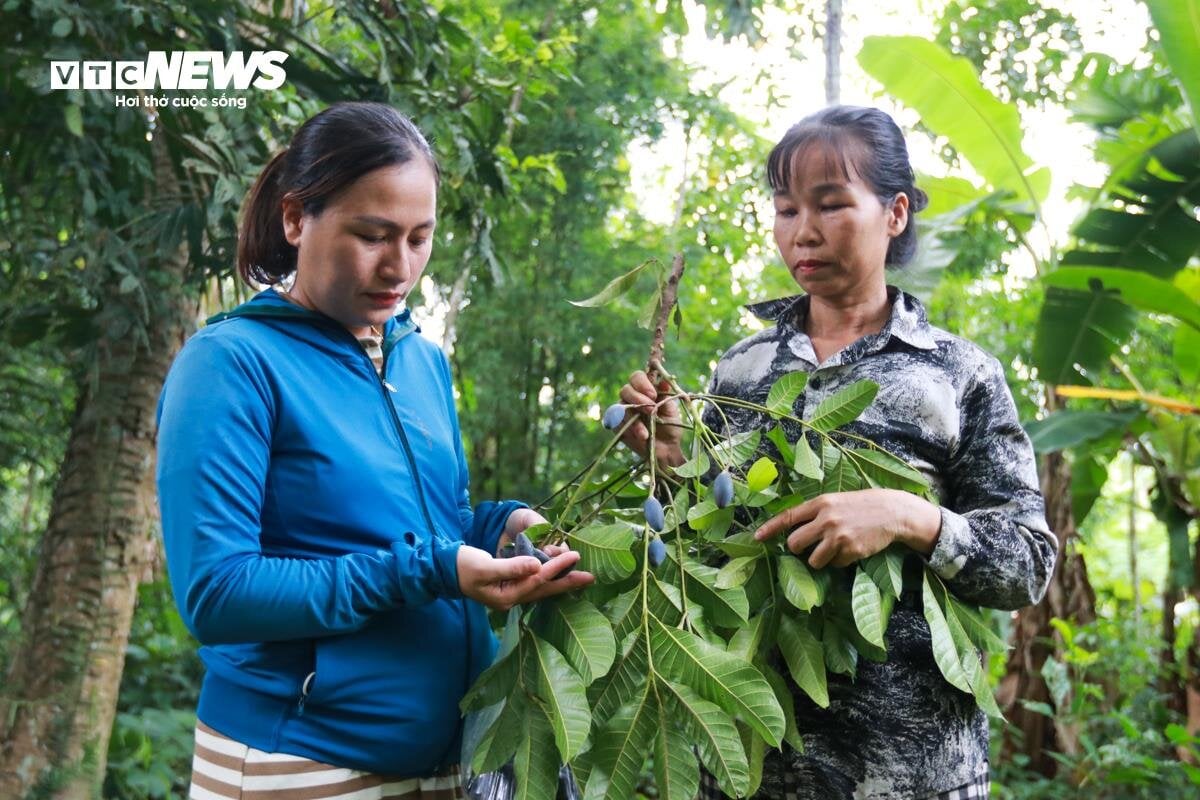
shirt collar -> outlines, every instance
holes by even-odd
[[[918,349],[934,349],[936,345],[926,311],[921,303],[916,297],[893,286],[887,286],[892,309],[889,320],[877,336],[880,345],[885,344],[890,338],[895,337]],[[763,320],[804,333],[804,323],[810,303],[809,295],[802,294],[745,305],[746,310]]]

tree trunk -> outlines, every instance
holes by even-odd
[[[72,427],[22,624],[22,638],[0,692],[0,798],[17,800],[37,790],[37,796],[76,800],[98,796],[105,769],[106,756],[139,580],[157,557],[158,517],[154,482],[156,403],[167,368],[194,323],[195,308],[189,308],[182,288],[187,256],[183,247],[148,268],[162,278],[146,284],[167,287],[152,307],[157,318],[147,327],[148,343],[133,334],[96,340],[94,370],[79,392]],[[177,205],[181,199],[161,135],[152,143],[159,183],[158,205]],[[124,300],[115,290],[104,300],[111,306]]]
[[[1067,723],[1024,707],[1022,700],[1044,703],[1054,707],[1051,695],[1041,673],[1047,658],[1060,651],[1062,643],[1049,621],[1056,617],[1070,621],[1074,625],[1095,621],[1095,596],[1089,582],[1085,562],[1072,546],[1076,533],[1071,504],[1071,471],[1061,453],[1053,453],[1043,460],[1042,489],[1046,502],[1047,520],[1059,543],[1057,562],[1046,596],[1038,605],[1023,609],[1018,613],[1013,632],[1013,650],[998,691],[1003,711],[1012,726],[1005,736],[1003,751],[1005,758],[1019,752],[1029,757],[1029,769],[1053,777],[1058,763],[1050,756],[1051,752],[1078,753],[1078,731]]]
[[[834,105],[840,103],[840,77],[841,73],[840,62],[842,27],[842,0],[826,0],[826,23],[824,41],[824,48],[826,72],[825,77],[825,97],[827,105]]]

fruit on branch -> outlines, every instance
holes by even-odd
[[[602,417],[602,423],[605,428],[611,430],[615,430],[621,425],[624,420],[626,411],[626,405],[619,403],[608,406]]]
[[[649,542],[647,556],[649,565],[653,568],[657,568],[664,560],[666,556],[666,547],[661,539],[655,538]]]
[[[514,541],[515,547],[515,555],[520,556],[534,556],[535,548],[531,541],[525,533],[521,532],[516,534]]]
[[[665,513],[661,503],[656,497],[649,497],[644,504],[644,514],[646,521],[650,528],[657,532],[661,532],[665,525]]]
[[[723,470],[714,480],[712,486],[712,498],[718,508],[725,508],[732,502],[734,495],[734,487],[732,477],[728,470]]]

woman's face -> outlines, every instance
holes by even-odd
[[[851,298],[863,291],[870,291],[884,285],[885,258],[890,240],[902,232],[907,224],[908,197],[900,193],[889,205],[882,204],[873,189],[859,177],[849,156],[845,159],[848,172],[842,172],[839,155],[818,143],[798,151],[793,163],[790,187],[774,195],[775,216],[774,233],[777,246],[795,281],[809,294],[830,299]]]
[[[371,326],[382,326],[416,284],[429,260],[436,217],[436,179],[432,168],[423,158],[415,158],[403,165],[381,168],[365,174],[332,199],[317,216],[303,214],[300,202],[290,198],[284,200],[284,229],[286,240],[298,249],[296,279],[289,294],[301,304],[335,319],[357,336],[367,335]]]

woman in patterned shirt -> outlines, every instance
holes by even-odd
[[[876,401],[848,429],[903,457],[926,476],[941,505],[898,490],[879,488],[824,494],[778,515],[757,530],[759,539],[785,535],[787,547],[815,568],[850,565],[899,542],[912,550],[908,560],[930,565],[961,600],[997,609],[1015,609],[1040,601],[1052,573],[1058,544],[1046,523],[1032,449],[1022,429],[999,362],[972,343],[930,325],[919,300],[886,284],[886,268],[905,264],[916,251],[914,215],[926,205],[926,195],[916,185],[902,133],[887,114],[872,108],[830,107],[790,128],[768,157],[767,176],[774,194],[776,246],[803,295],[751,306],[751,311],[776,325],[733,345],[721,358],[712,377],[711,393],[763,402],[778,376],[801,369],[809,374],[806,390],[796,401],[794,413],[806,419],[820,401],[852,382],[869,378],[880,386]],[[903,593],[887,631],[887,662],[859,661],[855,678],[829,674],[829,708],[821,709],[792,683],[797,723],[806,747],[768,753],[757,798],[973,799],[988,796],[988,724],[972,697],[947,683],[935,663],[919,590]],[[728,409],[728,424],[710,410],[704,417],[709,426],[729,434],[773,424],[756,412]],[[622,401],[649,414],[660,389],[638,371],[621,390]],[[683,463],[679,427],[658,424],[654,454],[666,466]],[[626,433],[626,442],[643,456],[649,451],[647,426],[635,423]],[[725,797],[707,775],[700,795],[705,799]],[[677,408],[668,402],[658,412],[664,420],[679,420]],[[791,441],[802,435],[798,427],[784,425]]]

